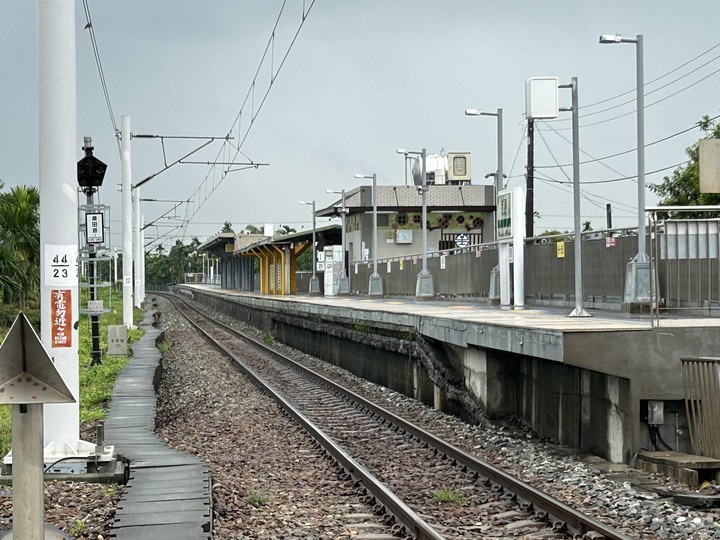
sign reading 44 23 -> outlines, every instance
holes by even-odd
[[[45,281],[45,285],[53,286],[58,285],[64,286],[71,285],[76,285],[78,281],[77,254],[77,245],[48,245],[45,246],[45,263],[44,267]]]

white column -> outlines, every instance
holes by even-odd
[[[512,203],[512,216],[511,220],[513,239],[513,261],[514,259],[513,272],[514,309],[519,310],[524,309],[524,248],[525,218],[525,202],[526,194],[524,186],[513,188]]]
[[[43,447],[42,448],[43,403],[35,403],[26,405],[12,405],[13,474],[13,525],[12,534],[15,539],[41,540],[45,537],[44,532]]]
[[[140,298],[141,306],[145,299],[145,253],[144,249],[145,241],[145,235],[144,228],[145,226],[144,217],[141,213],[141,226],[139,246],[139,257],[140,263],[139,262],[140,275]]]
[[[142,306],[141,283],[141,258],[140,253],[142,249],[141,242],[141,222],[140,199],[140,188],[135,188],[132,193],[134,222],[133,240],[134,248],[133,260],[134,262],[134,304],[138,309]]]
[[[123,324],[129,329],[133,328],[133,275],[132,266],[133,262],[132,243],[132,192],[131,155],[130,118],[122,115],[121,120],[122,174],[122,203],[123,225],[123,262],[122,266],[123,278]]]
[[[79,316],[78,279],[77,162],[80,146],[77,136],[75,19],[75,3],[70,1],[38,0],[39,150],[41,313],[43,344],[55,362],[55,366],[73,396],[79,398],[78,332],[75,326]],[[79,403],[48,405],[45,410],[44,439],[49,451],[55,454],[76,451],[79,438]]]

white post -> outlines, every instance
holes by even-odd
[[[122,266],[123,276],[123,324],[129,329],[134,328],[133,321],[133,271],[132,266],[133,262],[132,243],[132,185],[131,162],[131,143],[130,120],[129,116],[121,116],[122,174],[122,199],[123,221],[123,262]]]
[[[44,536],[44,500],[43,477],[44,466],[43,459],[43,404],[35,403],[24,405],[12,405],[13,476],[13,525],[12,534],[14,538],[26,540],[42,540]]]
[[[139,266],[140,270],[140,298],[141,304],[144,303],[146,295],[145,292],[145,253],[144,249],[145,241],[145,235],[144,228],[145,226],[144,217],[141,213],[141,226],[139,246],[139,256],[140,262]]]
[[[77,399],[79,391],[78,331],[75,326],[79,313],[78,283],[77,158],[79,146],[77,139],[75,18],[75,2],[59,2],[55,0],[38,0],[39,150],[41,314],[42,340],[58,371],[73,396]],[[79,438],[79,403],[48,404],[45,414],[44,440],[49,452],[56,455],[77,450]]]
[[[512,203],[512,215],[511,222],[513,238],[513,261],[514,259],[513,274],[514,309],[519,310],[524,310],[524,243],[525,221],[525,188],[521,187],[513,188]]]
[[[134,279],[134,305],[138,308],[142,307],[141,282],[141,258],[140,254],[141,250],[141,222],[140,199],[140,188],[135,188],[132,193],[134,217],[133,245]]]

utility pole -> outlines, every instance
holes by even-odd
[[[527,134],[528,138],[527,155],[526,188],[526,206],[525,210],[526,220],[526,231],[525,235],[527,239],[534,236],[534,119],[528,119]]]
[[[123,323],[127,329],[134,328],[133,321],[133,253],[132,246],[133,242],[132,233],[132,198],[131,187],[132,183],[131,166],[131,141],[130,120],[129,116],[121,116],[122,176],[122,184],[123,236],[122,268],[123,278]]]

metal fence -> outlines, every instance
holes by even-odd
[[[720,220],[716,219],[699,220],[672,220],[656,221],[652,237],[652,242],[658,287],[658,305],[667,309],[680,310],[709,310],[720,308]]]
[[[637,252],[637,237],[628,234],[628,229],[607,230],[584,234],[582,244],[584,300],[587,304],[599,307],[617,305],[622,302],[626,264]],[[572,238],[567,235],[530,238],[525,246],[525,298],[528,303],[570,306],[574,305],[574,251]],[[493,296],[490,286],[492,269],[498,265],[497,244],[491,243],[428,253],[427,266],[433,277],[435,294],[439,296],[487,298]],[[423,266],[420,254],[409,257],[379,260],[378,270],[383,281],[385,295],[415,295],[417,275]],[[374,271],[372,261],[352,261],[349,265],[350,288],[354,293],[367,294],[370,274]],[[299,292],[307,290],[306,283],[309,276],[299,274],[297,283]]]
[[[659,310],[703,310],[705,314],[720,313],[720,220],[667,220],[654,222],[648,241],[653,279],[651,304],[659,315]],[[634,228],[585,232],[582,237],[582,264],[583,304],[587,307],[620,309],[623,300],[627,264],[637,254],[638,244]],[[575,303],[574,242],[572,234],[529,238],[524,247],[525,302],[529,304],[572,307]],[[495,243],[473,245],[463,248],[428,253],[427,266],[433,277],[435,294],[439,296],[488,298],[494,295],[490,290],[491,273],[498,261],[497,247]],[[386,295],[415,295],[417,275],[422,267],[422,257],[417,255],[379,260],[378,268]],[[358,294],[367,294],[372,261],[350,261],[348,268],[351,292]],[[297,273],[297,290],[302,293],[308,290],[310,273]]]
[[[716,358],[681,358],[686,411],[693,453],[699,455],[720,459],[720,359]]]

